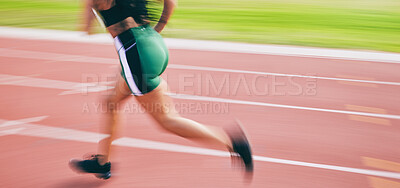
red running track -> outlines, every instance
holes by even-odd
[[[184,153],[155,149],[118,146],[112,159],[115,165],[113,177],[107,181],[99,180],[89,175],[77,175],[67,167],[68,160],[96,150],[96,144],[81,137],[65,139],[63,133],[51,131],[53,127],[69,131],[84,131],[96,133],[101,122],[102,109],[98,108],[99,103],[110,91],[83,93],[83,91],[63,95],[59,94],[68,90],[68,84],[103,81],[114,81],[119,68],[117,57],[112,45],[0,38],[0,85],[1,89],[0,132],[0,147],[1,157],[0,187],[213,187],[260,187],[283,188],[303,187],[346,188],[371,187],[378,188],[400,186],[400,155],[399,142],[400,86],[374,83],[348,82],[333,80],[298,78],[244,73],[218,72],[207,70],[189,70],[178,68],[173,65],[185,65],[286,74],[309,75],[332,78],[348,78],[362,80],[373,80],[400,83],[400,64],[331,59],[184,50],[171,50],[170,65],[163,77],[169,82],[171,92],[184,94],[245,101],[241,104],[179,99],[174,99],[183,115],[202,123],[219,126],[229,125],[235,117],[242,121],[247,131],[256,156],[338,166],[363,169],[373,174],[354,173],[343,170],[309,167],[257,160],[255,164],[255,175],[252,184],[245,184],[239,171],[232,169],[228,158],[190,153]],[[188,146],[207,147],[160,131],[149,117],[139,111],[133,97],[127,104],[120,136]],[[306,109],[302,107],[369,113],[379,115],[394,115],[389,117],[377,117]],[[304,109],[255,105],[247,102],[296,106]],[[393,172],[398,178],[375,174],[376,171]],[[100,83],[104,86],[113,84]]]

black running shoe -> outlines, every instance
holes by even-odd
[[[253,170],[253,162],[251,148],[247,138],[242,128],[241,127],[239,122],[237,120],[237,125],[227,130],[227,133],[230,138],[232,143],[233,151],[231,151],[231,155],[233,158],[236,157],[240,157],[240,158],[245,166],[246,171],[248,175],[252,176]]]
[[[103,165],[100,165],[98,161],[100,156],[101,157],[103,156],[101,155],[92,155],[87,159],[86,160],[72,159],[70,160],[69,165],[71,169],[79,173],[92,173],[98,178],[103,179],[107,179],[111,177],[111,173],[110,171],[111,167],[111,163],[109,162]]]

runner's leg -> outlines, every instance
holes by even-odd
[[[152,91],[142,96],[137,96],[136,99],[146,110],[162,128],[170,132],[183,137],[191,139],[198,139],[204,141],[210,141],[226,147],[230,149],[232,148],[231,142],[229,138],[223,129],[218,127],[206,126],[194,121],[180,116],[175,109],[172,101],[170,97],[165,94],[167,90],[167,85],[165,81],[162,81],[158,87]]]
[[[118,121],[119,117],[118,112],[118,106],[126,99],[130,96],[132,96],[130,90],[123,77],[119,75],[113,94],[109,95],[103,104],[106,110],[105,119],[105,124],[103,128],[102,132],[110,136],[104,139],[99,142],[98,153],[105,156],[103,158],[98,160],[101,165],[109,161],[110,157],[111,149],[111,144],[113,140],[115,140],[118,127]]]

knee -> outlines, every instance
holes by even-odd
[[[166,115],[164,116],[163,116],[156,118],[156,120],[159,126],[164,129],[168,131],[171,131],[176,129],[177,125],[177,120],[176,118],[178,117],[173,117]]]

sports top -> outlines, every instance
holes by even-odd
[[[117,23],[129,17],[132,17],[138,24],[142,24],[146,23],[149,18],[149,16],[146,5],[147,5],[148,1],[149,0],[115,0],[116,4],[112,7],[110,9],[104,10],[99,11],[99,12],[102,17],[103,21],[107,27]]]
[[[117,23],[129,17],[129,14],[126,14],[126,10],[124,10],[124,7],[117,3],[117,4],[109,9],[100,11],[99,12],[101,15],[103,19],[103,21],[106,26],[107,27]]]

